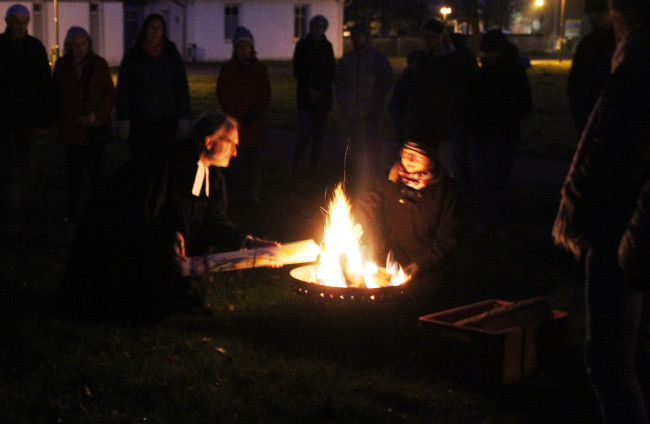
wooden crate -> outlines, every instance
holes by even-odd
[[[528,375],[541,364],[549,360],[553,354],[564,345],[568,313],[551,310],[551,318],[520,326],[514,318],[510,326],[506,320],[501,319],[498,328],[485,329],[456,325],[455,322],[513,303],[501,300],[492,299],[460,307],[423,316],[419,320],[425,357],[425,361],[441,374],[480,384],[507,384],[515,382]]]

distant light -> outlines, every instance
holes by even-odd
[[[443,7],[440,9],[440,13],[444,15],[442,16],[445,16],[451,13],[451,8],[449,7]]]
[[[345,30],[343,33],[344,38],[345,37],[349,37],[351,34],[349,30]]]
[[[541,7],[544,5],[544,0],[536,0],[535,3],[536,6]]]

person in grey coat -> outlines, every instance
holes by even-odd
[[[373,175],[379,171],[384,160],[381,156],[380,120],[384,111],[384,102],[392,86],[392,68],[386,56],[380,51],[370,45],[369,34],[364,24],[357,24],[350,30],[354,49],[342,57],[337,66],[335,84],[335,94],[346,122],[349,136],[348,156],[346,160],[346,189],[350,195],[367,187]]]

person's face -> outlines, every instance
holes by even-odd
[[[162,41],[164,32],[164,27],[162,22],[156,19],[151,21],[147,27],[146,32],[146,40],[150,43],[155,45],[160,43]]]
[[[5,19],[7,25],[11,34],[12,34],[14,38],[20,39],[24,37],[27,33],[29,18],[28,16],[22,13],[17,13],[12,16]]]
[[[253,52],[253,47],[250,42],[246,41],[241,41],[236,44],[235,48],[235,52],[238,60],[242,62],[246,62],[250,60]]]
[[[432,53],[436,54],[440,52],[442,48],[444,35],[443,33],[438,33],[434,31],[428,30],[424,30],[422,36],[425,45],[428,50]]]
[[[615,35],[617,40],[623,39],[627,36],[628,32],[628,28],[622,15],[618,10],[614,8],[612,3],[610,0],[609,5],[609,16],[611,20]]]
[[[320,38],[324,35],[325,31],[325,24],[322,22],[315,22],[311,27],[311,31],[314,37],[316,38]]]
[[[401,156],[401,161],[404,168],[406,172],[411,173],[420,172],[428,170],[431,164],[431,161],[428,157],[409,149],[402,149]]]
[[[208,160],[209,164],[219,167],[228,167],[231,158],[237,156],[237,145],[239,144],[238,133],[236,127],[227,132],[224,128],[220,128],[211,135],[205,138],[206,151],[204,157]]]
[[[88,40],[83,35],[77,35],[73,37],[71,44],[73,58],[78,62],[81,61],[86,57],[88,53],[89,45]]]
[[[367,44],[368,46],[368,36],[364,33],[357,33],[352,35],[352,38],[353,46],[355,50],[359,50],[363,49]]]

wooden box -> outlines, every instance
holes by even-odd
[[[542,363],[547,362],[564,345],[568,313],[549,309],[549,318],[535,321],[528,319],[528,323],[521,325],[522,321],[513,318],[510,324],[507,316],[498,319],[498,325],[489,329],[475,328],[457,324],[458,321],[513,304],[506,301],[493,299],[419,317],[419,320],[426,363],[441,374],[478,384],[507,384],[515,382],[528,375]]]

